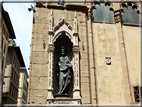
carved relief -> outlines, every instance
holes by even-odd
[[[105,58],[106,62],[106,65],[111,65],[111,57],[107,57]]]

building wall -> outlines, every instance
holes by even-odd
[[[8,49],[9,32],[5,23],[4,17],[2,21],[2,41],[1,41],[1,44],[2,44],[2,74],[4,74],[4,71],[5,71],[5,66],[6,66],[7,50]],[[3,78],[3,77],[2,77]],[[3,80],[3,79],[2,80]]]
[[[18,94],[17,102],[18,100],[17,104],[22,104],[22,100],[23,90],[23,85],[24,77],[23,73],[20,73],[19,83]]]
[[[7,63],[7,68],[5,70],[5,74],[4,79],[5,83],[3,87],[4,90],[3,95],[3,104],[17,104],[18,87],[19,83],[18,85],[19,81],[18,82],[19,78],[19,73],[20,67],[20,63],[16,54],[15,50],[14,49],[10,49],[8,50]]]
[[[34,15],[33,33],[32,37],[31,46],[30,67],[30,78],[29,89],[30,103],[39,103],[44,104],[46,103],[47,91],[47,84],[43,83],[45,82],[43,81],[48,79],[48,70],[47,72],[48,64],[48,54],[47,50],[48,46],[48,34],[49,26],[46,24],[49,24],[49,18],[51,11],[50,9],[42,8],[38,9],[37,8],[37,12]],[[88,61],[87,63],[88,57],[87,46],[87,42],[83,42],[85,50],[81,50],[81,58],[80,62],[81,64],[80,68],[81,72],[81,88],[84,93],[83,95],[82,93],[82,101],[87,104],[88,103],[90,103],[90,90],[88,86],[89,86],[89,80]],[[71,20],[74,20],[75,12],[76,11],[69,11],[59,10],[53,9],[54,22],[54,26],[61,20],[63,16],[67,22],[73,27],[74,26],[74,22]],[[78,22],[79,26],[79,33],[81,42],[79,43],[80,47],[82,46],[82,42],[87,40],[86,34],[87,34],[86,20],[85,13],[81,12],[77,12]],[[46,43],[45,49],[43,49],[43,40],[45,40],[45,45]],[[42,91],[42,95],[38,94]],[[41,101],[40,99],[45,99]],[[84,62],[85,59],[85,64]],[[38,76],[37,74],[38,72]],[[87,97],[87,101],[86,99]]]
[[[114,23],[93,22],[93,20],[89,18],[89,11],[85,12],[82,8],[82,10],[78,7],[76,12],[77,16],[78,24],[79,44],[80,52],[80,80],[81,98],[82,104],[129,104],[131,98],[127,96],[132,96],[132,85],[136,85],[139,84],[139,53],[139,38],[138,27],[132,27],[132,25],[126,26],[114,22]],[[41,7],[37,7],[37,11],[34,13],[33,24],[32,38],[31,45],[30,66],[29,87],[28,100],[28,104],[47,104],[47,90],[48,86],[47,82],[48,78],[48,47],[49,35],[48,33],[49,29],[51,9],[44,7],[45,6],[55,6],[52,8],[54,20],[54,26],[60,21],[64,18],[74,29],[74,23],[75,9],[70,10],[63,9],[59,9],[60,6],[55,3],[43,3],[43,7]],[[114,3],[113,6],[114,11],[120,9],[120,3]],[[86,6],[91,9],[90,3],[80,3],[80,6]],[[107,56],[111,58],[111,64],[109,65],[106,64],[106,60]],[[121,42],[122,38],[120,36],[124,37],[124,41],[125,47],[121,47]],[[130,94],[126,92],[130,90],[125,88],[127,87],[131,90]],[[123,65],[122,61],[126,61],[126,66]],[[43,48],[43,41],[45,41],[45,48]],[[122,60],[123,58],[125,59],[125,50],[126,52],[126,60]],[[78,4],[72,4],[72,7],[76,5]],[[134,62],[133,66],[131,62]],[[129,78],[130,76],[130,83],[129,82]],[[71,4],[70,2],[66,4]],[[134,102],[134,99],[131,101]],[[130,29],[131,31],[127,30]],[[137,55],[134,54],[137,53]],[[136,73],[133,72],[136,71]],[[130,84],[130,87],[128,85]]]
[[[126,51],[128,66],[129,74],[130,82],[131,92],[132,90],[133,101],[135,101],[134,98],[134,91],[133,87],[136,86],[137,86],[141,83],[139,82],[140,80],[140,71],[139,73],[140,69],[140,35],[141,37],[140,32],[140,28],[137,26],[125,26],[127,25],[123,26],[124,35],[125,43]]]
[[[120,52],[119,48],[118,39],[117,28],[115,24],[113,24],[93,23],[93,33],[94,41],[93,39],[94,44],[95,56],[95,61],[97,77],[97,91],[99,102],[99,104],[120,104],[124,104],[126,103],[124,93],[123,87],[124,88],[122,68],[121,65]],[[111,57],[111,65],[107,65],[106,62],[106,57]],[[119,92],[118,90],[119,88]],[[118,97],[115,97],[116,96]]]
[[[23,70],[22,68],[20,71],[19,85],[19,87],[18,91],[19,89],[18,94],[17,102],[18,100],[17,104],[26,104],[27,102],[27,98],[28,90],[27,81],[28,77],[26,69]]]

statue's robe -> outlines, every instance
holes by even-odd
[[[68,91],[71,81],[71,77],[72,71],[71,73],[72,67],[71,69],[72,66],[69,60],[68,56],[63,56],[65,57],[61,56],[58,63],[59,67],[59,89],[58,94],[65,94],[66,93],[67,95]]]
[[[64,5],[64,0],[58,0],[58,4],[60,5]]]

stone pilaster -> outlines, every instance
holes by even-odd
[[[48,94],[47,99],[50,99],[51,98],[52,100],[53,96],[53,62],[54,58],[53,60],[54,56],[53,57],[54,53],[54,45],[53,44],[49,44],[48,46],[49,60],[48,73]]]
[[[119,45],[120,52],[121,58],[121,62],[123,74],[124,85],[125,91],[124,89],[125,93],[126,103],[129,104],[132,102],[132,97],[130,85],[129,73],[128,69],[128,65],[127,61],[126,52],[124,38],[122,26],[122,21],[123,23],[122,19],[121,10],[118,10],[114,11],[114,19],[117,26],[118,37]]]
[[[47,99],[52,99],[53,97],[53,67],[54,61],[53,63],[54,57],[54,50],[55,48],[53,42],[53,13],[51,8],[50,22],[50,24],[49,29],[50,27],[48,34],[49,34],[49,38],[48,53],[49,57],[48,72],[48,94]]]
[[[78,22],[77,18],[76,11],[75,11],[74,24],[74,33],[77,33],[78,31]]]
[[[93,15],[92,16],[92,11],[91,7],[92,9],[92,4],[90,3],[88,11],[88,16],[87,20],[88,28],[88,37],[89,51],[89,63],[90,67],[89,65],[89,70],[90,74],[89,72],[90,76],[90,85],[91,91],[90,89],[91,93],[90,92],[91,95],[91,104],[97,104],[97,85],[96,80],[97,80],[96,76],[95,67],[94,52],[93,43],[94,45],[93,41],[92,26],[92,21]]]
[[[78,99],[82,98],[80,96],[80,80],[79,76],[80,78],[79,73],[79,65],[80,67],[79,62],[79,50],[78,35],[78,24],[76,12],[75,10],[74,24],[74,32],[73,37],[74,35],[74,43],[73,50],[74,56],[73,63],[74,77],[74,87],[73,94],[73,98],[80,98]]]
[[[53,17],[53,12],[51,8],[50,20],[50,22],[49,27],[51,32],[53,29],[53,22],[54,24],[53,20],[54,22]]]
[[[74,87],[73,94],[73,98],[81,98],[80,95],[80,80],[79,76],[80,78],[79,67],[79,46],[75,45],[73,47],[74,57],[73,61],[74,59],[73,63],[74,62],[73,66],[74,72]]]

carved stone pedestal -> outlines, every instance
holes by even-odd
[[[81,99],[69,98],[65,98],[57,97],[59,98],[51,99],[47,99],[47,104],[52,105],[78,105],[79,104],[80,106],[81,102]]]

